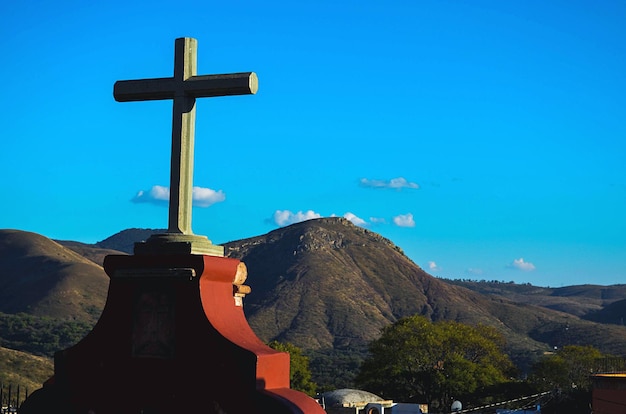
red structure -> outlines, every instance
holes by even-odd
[[[620,373],[615,374],[598,374],[592,376],[593,385],[592,396],[592,408],[594,414],[621,414],[626,413],[626,374]]]
[[[112,255],[105,258],[104,267],[111,280],[106,304],[100,319],[90,334],[75,346],[55,354],[55,376],[24,403],[20,412],[28,414],[38,412],[91,413],[171,413],[176,412],[231,413],[325,413],[320,405],[310,397],[289,388],[289,355],[269,348],[252,331],[244,317],[242,297],[247,290],[243,283],[246,277],[246,266],[237,259],[206,255],[185,254],[181,255]]]

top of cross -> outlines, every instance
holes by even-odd
[[[174,77],[117,81],[114,86],[114,98],[119,102],[173,99],[172,144],[170,179],[170,193],[168,231],[165,237],[168,243],[171,241],[194,244],[194,239],[200,250],[205,249],[199,245],[204,244],[192,233],[191,224],[193,177],[195,113],[195,98],[255,94],[258,87],[258,81],[255,73],[251,72],[211,75],[197,75],[197,40],[192,38],[178,38],[175,42]],[[211,246],[210,253],[220,246]],[[192,247],[189,253],[195,252]]]

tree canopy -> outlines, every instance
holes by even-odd
[[[563,347],[553,354],[544,355],[533,367],[530,380],[539,387],[546,389],[559,389],[567,392],[569,389],[590,390],[591,384],[590,376],[598,360],[605,356],[597,349],[591,346],[568,345]]]
[[[289,353],[290,357],[290,387],[295,390],[301,391],[311,396],[315,395],[317,386],[311,379],[311,372],[309,368],[309,361],[307,357],[302,354],[302,350],[298,347],[288,342],[284,343],[276,341],[271,341],[268,345],[275,350]]]
[[[504,337],[493,328],[485,326],[471,326],[451,321],[439,321],[434,323],[421,316],[411,316],[400,320],[384,329],[380,338],[370,343],[369,355],[363,363],[356,380],[360,387],[388,399],[405,402],[436,404],[441,408],[447,407],[452,398],[472,393],[481,388],[508,381],[514,369],[513,364],[503,350],[505,343]]]
[[[528,381],[540,390],[552,390],[555,397],[551,404],[541,411],[549,414],[563,412],[576,413],[589,412],[589,403],[591,399],[592,385],[591,375],[597,367],[600,360],[611,356],[602,354],[599,350],[591,346],[567,345],[552,353],[544,355],[532,368]]]

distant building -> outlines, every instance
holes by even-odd
[[[395,403],[391,400],[386,400],[372,393],[363,390],[347,389],[339,389],[333,391],[327,392],[321,395],[319,400],[321,405],[328,414],[428,414],[428,404]]]
[[[355,414],[365,407],[369,403],[379,403],[384,401],[382,398],[372,393],[366,391],[353,389],[339,389],[323,393],[320,397],[320,403],[327,413],[332,414],[342,414],[346,413]]]

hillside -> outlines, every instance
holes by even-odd
[[[617,301],[626,298],[626,285],[601,286],[597,285],[580,285],[555,288],[534,286],[529,284],[519,284],[494,281],[447,280],[446,282],[461,286],[485,295],[501,297],[519,303],[535,305],[564,312],[581,317],[597,312]]]
[[[109,279],[100,266],[71,250],[39,234],[15,230],[0,230],[0,312],[13,314],[22,312],[37,316],[46,316],[61,319],[81,320],[95,323],[98,319],[105,302]]]
[[[27,353],[0,347],[0,383],[6,386],[10,384],[16,387],[18,384],[26,389],[22,389],[22,397],[24,397],[26,391],[31,392],[40,388],[42,383],[48,379],[53,373],[53,364],[52,359],[38,356],[34,356]]]
[[[596,322],[608,324],[612,324],[624,326],[626,318],[626,299],[621,300],[615,301],[606,306],[599,310],[590,313],[584,316],[585,319]]]
[[[126,253],[121,251],[110,249],[97,247],[97,245],[94,245],[71,241],[55,240],[59,244],[77,253],[83,257],[93,262],[102,268],[104,259],[107,255],[116,254],[122,254]]]

